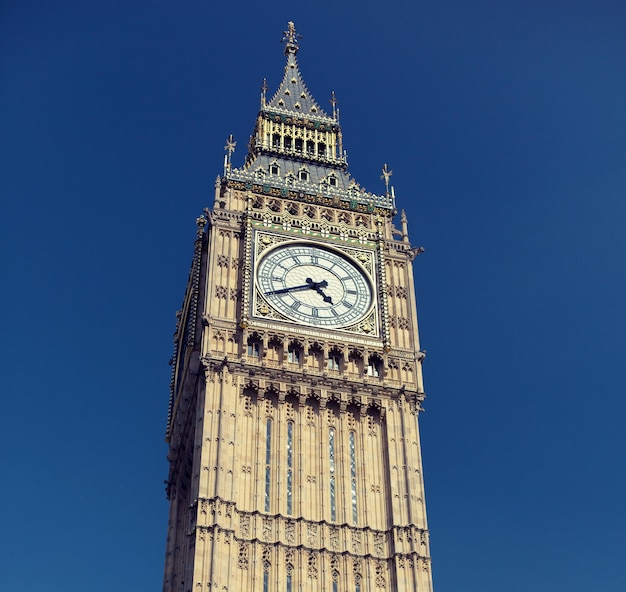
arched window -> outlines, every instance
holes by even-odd
[[[299,343],[294,341],[289,344],[287,357],[288,363],[299,365],[302,359],[302,347]]]
[[[301,169],[298,175],[300,180],[303,181],[308,181],[309,175],[308,171],[304,170],[306,169]]]
[[[270,511],[271,476],[271,448],[272,426],[272,421],[269,417],[266,422],[266,444],[265,467],[265,483],[264,508],[266,512]]]
[[[368,358],[367,372],[367,376],[374,377],[380,377],[382,370],[382,361],[377,355],[373,355]]]
[[[329,351],[328,355],[327,364],[327,369],[331,370],[338,371],[342,370],[342,357],[343,359],[342,353],[338,348],[334,348]]]
[[[317,370],[323,369],[323,351],[321,346],[317,343],[313,343],[309,348],[309,364],[313,366]]]
[[[355,526],[357,523],[357,482],[356,469],[355,432],[351,431],[349,435],[350,469],[351,483],[351,498],[352,520]]]
[[[247,354],[249,357],[258,358],[260,357],[261,345],[261,341],[259,337],[254,335],[249,338],[247,344]]]
[[[330,505],[330,517],[331,521],[336,521],[336,504],[335,469],[335,432],[334,428],[330,428],[329,433],[329,483]]]
[[[294,422],[287,422],[287,459],[286,500],[286,511],[287,515],[291,515],[293,512],[293,440]]]

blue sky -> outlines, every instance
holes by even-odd
[[[626,3],[543,0],[405,2],[227,3],[132,0],[106,2],[4,0],[0,5],[0,191],[2,386],[4,419],[0,557],[4,589],[14,592],[90,590],[153,591],[161,585],[167,513],[163,482],[167,475],[164,440],[172,334],[190,263],[196,216],[212,202],[214,178],[220,173],[226,136],[232,132],[239,144],[233,162],[241,164],[258,107],[260,83],[265,76],[272,92],[281,80],[284,59],[279,41],[289,19],[303,36],[298,60],[306,83],[322,106],[337,92],[351,174],[369,190],[383,192],[380,170],[388,162],[399,205],[407,211],[411,241],[427,249],[414,264],[428,399],[421,423],[436,592],[625,591],[625,549],[626,283]]]

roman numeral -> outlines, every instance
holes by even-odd
[[[314,255],[312,255],[311,258],[311,263],[314,264],[318,264],[318,257]]]
[[[300,260],[299,257],[298,257],[294,255],[293,257],[292,255],[292,259],[293,259],[295,263],[299,265],[300,264]]]
[[[301,305],[301,302],[297,301],[294,301],[290,306],[292,309],[297,311]]]
[[[357,295],[357,291],[351,290],[346,290],[346,293],[349,294],[353,295]]]

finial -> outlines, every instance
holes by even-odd
[[[232,154],[235,150],[236,144],[231,133],[226,141],[226,144],[223,149],[227,151],[225,158],[224,175],[231,171],[231,160]]]
[[[268,79],[264,78],[263,83],[261,87],[261,107],[265,107],[266,105],[266,93],[268,89],[267,80]]]
[[[286,42],[285,49],[285,54],[293,53],[296,54],[299,48],[298,42],[302,37],[301,35],[296,33],[294,22],[290,21],[288,23],[288,30],[283,32],[283,37],[282,42]]]
[[[207,223],[207,219],[206,219],[203,214],[196,219],[197,228],[196,235],[198,239],[202,237],[204,229]]]
[[[337,106],[336,108],[337,102],[338,102],[334,91],[332,91],[331,96],[330,102],[332,106],[333,118],[337,120]]]
[[[388,165],[385,163],[382,170],[382,174],[381,179],[384,179],[386,188],[386,195],[389,195],[389,180],[391,176],[394,172],[388,169]]]
[[[403,209],[402,208],[401,212],[402,238],[404,242],[408,242],[408,221],[405,210]]]

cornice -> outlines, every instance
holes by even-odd
[[[280,178],[266,178],[263,182],[259,182],[257,175],[253,172],[240,169],[233,169],[225,175],[222,181],[226,187],[279,198],[286,198],[301,202],[369,214],[376,214],[386,217],[392,217],[396,212],[393,198],[389,196],[383,196],[362,192],[355,188],[347,190],[337,189],[330,187],[324,189],[324,193],[320,192],[319,186],[300,181],[294,183],[294,188],[290,187]]]
[[[293,124],[308,129],[313,129],[321,131],[329,131],[338,132],[340,127],[337,121],[331,117],[326,115],[310,114],[297,114],[290,110],[276,106],[260,109],[259,114],[269,120],[278,123],[284,123]]]
[[[375,529],[370,527],[330,522],[323,520],[316,521],[299,517],[240,510],[235,503],[216,496],[209,498],[201,497],[193,504],[197,509],[199,518],[212,516],[213,523],[195,524],[195,530],[199,533],[220,532],[232,537],[236,542],[276,546],[310,552],[325,553],[358,559],[389,560],[401,557],[406,558],[415,557],[429,562],[428,547],[429,531],[414,524],[395,524],[385,530]],[[414,547],[410,550],[400,552],[395,548],[405,540]],[[347,544],[339,545],[340,538],[349,543],[353,550],[347,550]],[[235,517],[239,518],[239,528],[233,527],[232,523]],[[370,549],[358,551],[355,547]],[[296,534],[299,529],[300,538]]]
[[[329,372],[313,373],[301,368],[291,370],[285,365],[280,368],[251,364],[242,359],[232,360],[225,356],[203,356],[200,360],[206,372],[220,373],[226,368],[230,374],[241,379],[242,389],[251,387],[261,390],[288,392],[304,395],[318,393],[322,390],[331,393],[342,395],[360,404],[364,402],[359,400],[364,397],[374,405],[377,400],[404,401],[415,406],[417,411],[421,411],[421,404],[426,397],[425,393],[409,389],[404,385],[392,386],[376,379],[376,382],[367,378],[351,378],[344,374],[342,377],[332,377]]]

